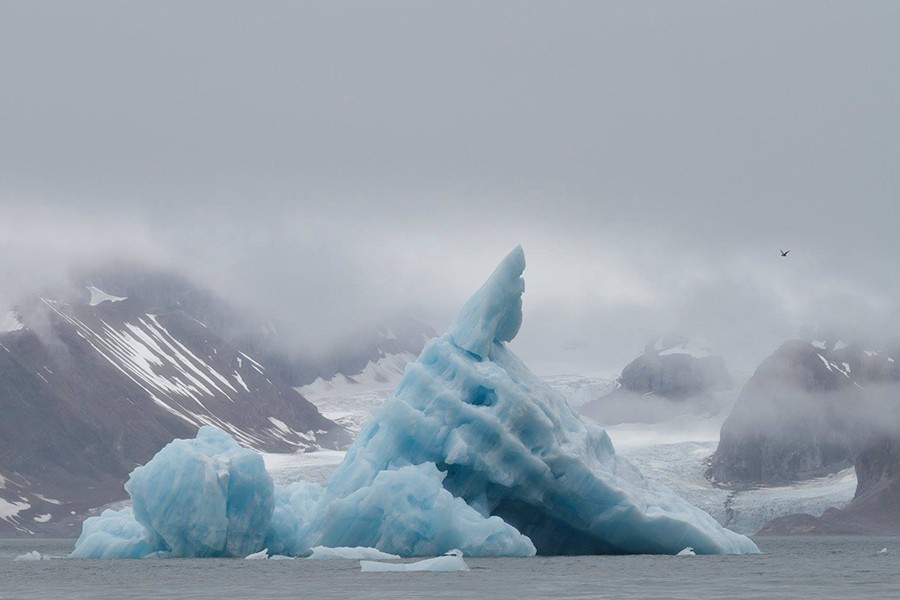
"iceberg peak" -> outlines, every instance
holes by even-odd
[[[485,283],[466,303],[460,311],[447,333],[455,345],[484,359],[491,357],[493,347],[497,344],[510,341],[516,337],[522,323],[522,295],[524,291],[524,281],[522,275],[526,266],[524,252],[521,246],[516,246],[501,262]]]

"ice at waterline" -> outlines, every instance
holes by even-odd
[[[713,518],[668,490],[645,479],[633,465],[616,455],[606,431],[581,419],[558,393],[530,372],[505,345],[517,335],[522,322],[524,254],[518,246],[504,259],[480,290],[467,302],[446,334],[429,342],[416,362],[410,364],[392,397],[370,419],[325,488],[301,481],[285,487],[273,485],[258,454],[243,448],[220,429],[202,427],[195,440],[174,440],[146,465],[135,469],[126,485],[134,510],[109,511],[86,521],[73,555],[80,557],[163,557],[245,556],[267,548],[271,554],[305,556],[312,547],[367,547],[402,556],[438,556],[457,548],[467,556],[658,553],[674,555],[689,545],[699,554],[759,552],[752,540],[721,527]]]

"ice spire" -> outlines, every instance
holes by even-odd
[[[457,346],[484,359],[490,358],[495,344],[510,341],[516,336],[522,323],[522,295],[524,291],[524,281],[522,277],[525,267],[524,251],[521,246],[516,246],[503,260],[485,283],[468,301],[460,311],[447,333]]]

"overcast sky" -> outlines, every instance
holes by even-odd
[[[783,341],[809,326],[836,327],[851,337],[900,335],[898,268],[900,201],[900,2],[725,2],[390,2],[16,2],[0,1],[0,272],[3,302],[76,266],[114,257],[131,257],[182,270],[241,303],[276,314],[302,314],[304,343],[321,344],[393,308],[413,309],[440,330],[509,249],[522,243],[527,260],[524,326],[513,347],[538,373],[595,373],[622,368],[654,334],[678,327],[710,341],[738,372],[751,369]]]

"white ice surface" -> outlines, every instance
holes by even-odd
[[[360,562],[361,571],[366,572],[446,572],[469,571],[469,567],[465,562],[460,553],[459,555],[447,555],[423,560],[410,563],[387,563],[364,560]]]
[[[332,450],[320,450],[313,452],[290,454],[282,454],[262,453],[266,468],[275,483],[281,485],[286,485],[298,481],[306,481],[324,485],[332,473],[343,459],[346,453],[342,451]]]
[[[48,560],[48,557],[42,555],[37,551],[32,551],[25,554],[20,555],[15,557],[14,562],[28,562],[33,561]]]
[[[400,556],[379,551],[375,548],[365,547],[343,547],[331,548],[320,546],[316,546],[311,549],[312,553],[307,559],[314,560],[354,559],[355,560],[365,559],[372,560],[391,560],[400,559]]]

